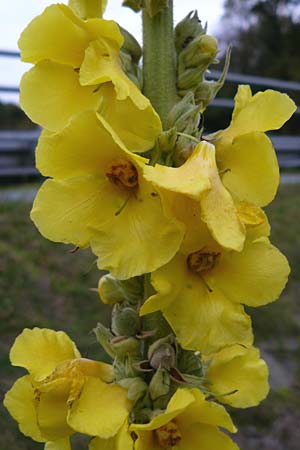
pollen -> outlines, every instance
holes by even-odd
[[[174,421],[170,421],[170,422],[154,431],[158,440],[159,446],[165,449],[169,449],[174,447],[180,442],[182,437],[180,432],[175,422]]]
[[[129,161],[123,160],[119,160],[111,165],[109,169],[106,173],[106,175],[113,184],[120,185],[127,188],[135,188],[138,184],[138,174],[137,170],[133,164]]]
[[[221,254],[222,253],[215,252],[211,252],[204,250],[206,249],[202,249],[197,251],[190,254],[187,259],[187,263],[188,267],[191,271],[199,273],[211,270],[214,268]]]

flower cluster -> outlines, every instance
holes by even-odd
[[[287,282],[289,267],[287,260],[269,241],[270,225],[262,208],[273,200],[279,184],[279,170],[273,146],[265,132],[280,128],[295,111],[295,104],[284,94],[269,90],[252,95],[249,86],[239,86],[230,125],[226,129],[204,136],[201,115],[224,81],[213,84],[205,80],[205,72],[217,55],[217,41],[206,33],[195,14],[187,16],[177,27],[173,44],[177,54],[177,100],[170,110],[163,130],[160,118],[138,85],[140,51],[135,40],[113,22],[101,18],[106,1],[71,0],[68,6],[55,3],[28,25],[19,41],[22,59],[35,65],[24,76],[21,83],[21,105],[32,120],[44,127],[36,151],[36,166],[46,179],[35,198],[31,217],[41,234],[52,241],[72,244],[77,248],[89,247],[97,257],[98,268],[109,272],[98,281],[101,301],[112,306],[111,326],[107,328],[99,322],[93,332],[110,359],[112,364],[82,358],[75,345],[65,333],[44,329],[25,329],[12,346],[10,357],[12,364],[27,369],[28,374],[18,380],[6,395],[4,403],[24,434],[37,441],[46,443],[46,450],[70,450],[70,436],[80,432],[91,437],[89,450],[238,449],[237,445],[220,427],[234,433],[236,429],[223,404],[238,408],[256,406],[268,393],[268,369],[253,341],[251,321],[243,306],[259,307],[277,299]],[[158,6],[149,0],[144,13],[154,17],[168,7],[167,1]],[[134,0],[131,6],[137,10],[143,6]]]

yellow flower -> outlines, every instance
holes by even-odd
[[[242,252],[226,251],[212,239],[201,219],[197,203],[191,200],[183,199],[180,205],[177,197],[177,217],[185,220],[188,228],[185,238],[178,253],[169,263],[152,273],[151,282],[156,291],[141,308],[141,314],[147,314],[160,309],[178,337],[179,341],[184,348],[192,350],[199,350],[205,354],[213,353],[226,346],[238,343],[248,346],[253,342],[249,317],[245,314],[241,303],[251,306],[260,306],[277,299],[288,280],[289,268],[287,260],[269,241],[265,234],[268,230],[268,226],[258,225],[256,230],[250,231]]]
[[[114,377],[112,366],[102,363],[82,358],[75,345],[64,332],[57,332],[47,329],[35,328],[31,330],[25,329],[17,338],[11,350],[10,357],[12,365],[26,368],[30,373],[17,380],[5,397],[4,404],[14,419],[19,423],[19,427],[22,433],[39,442],[49,442],[48,450],[59,448],[68,448],[68,437],[75,432],[106,438],[114,436],[119,430],[128,416],[131,405],[127,398],[127,391],[119,386],[112,383]]]
[[[143,170],[147,160],[126,150],[122,143],[115,141],[94,112],[86,112],[73,119],[70,124],[60,133],[43,132],[37,149],[37,166],[43,175],[53,177],[45,182],[38,193],[33,206],[31,217],[42,234],[49,239],[58,242],[71,243],[79,247],[92,246],[92,250],[99,258],[99,267],[110,271],[118,278],[124,279],[152,271],[169,261],[177,251],[183,238],[183,229],[181,224],[174,218],[167,214],[162,205],[159,192],[143,177]]]
[[[69,5],[79,17],[84,18],[82,19],[93,18],[102,17],[103,14],[105,10],[107,4],[107,0],[69,0]]]
[[[279,170],[276,155],[271,141],[263,132],[278,129],[289,119],[296,109],[294,102],[285,94],[270,90],[252,95],[250,86],[239,86],[235,101],[235,105],[231,123],[228,128],[215,134],[216,156],[223,184],[235,198],[249,202],[259,206],[265,206],[273,200],[279,184]]]
[[[242,250],[245,238],[245,228],[239,218],[235,204],[230,194],[223,185],[221,181],[216,163],[215,154],[215,148],[212,144],[202,141],[197,146],[188,160],[181,166],[177,168],[164,166],[158,164],[154,167],[148,166],[145,169],[145,177],[159,187],[167,191],[183,195],[198,202],[198,208],[201,213],[201,218],[207,225],[212,235],[219,244],[225,248],[239,251]]]
[[[128,430],[136,434],[135,450],[170,450],[176,448],[176,450],[190,450],[194,449],[201,450],[218,450],[222,448],[224,450],[238,450],[237,445],[232,441],[230,437],[220,431],[218,427],[224,428],[231,432],[236,432],[236,429],[232,422],[230,417],[222,406],[210,401],[206,401],[203,393],[196,389],[178,389],[169,402],[166,410],[152,419],[150,423],[144,424],[132,424]],[[101,450],[96,447],[95,450]]]
[[[248,348],[238,345],[222,349],[220,352],[205,357],[209,362],[208,372],[207,374],[208,382],[207,386],[208,390],[217,396],[218,401],[239,408],[246,408],[256,406],[265,399],[269,391],[268,376],[268,368],[264,360],[260,358],[260,354],[259,350],[253,347]]]
[[[68,6],[60,4],[50,6],[30,23],[20,36],[19,43],[22,60],[36,65],[22,77],[20,89],[20,101],[23,109],[33,121],[52,131],[63,129],[74,115],[87,110],[96,110],[101,113],[109,124],[131,150],[145,151],[153,147],[157,135],[161,130],[161,122],[149,101],[129,79],[122,70],[119,54],[123,42],[123,38],[116,23],[102,19],[81,20]]]

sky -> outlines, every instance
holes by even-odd
[[[21,32],[32,19],[43,11],[45,7],[53,3],[51,0],[12,0],[9,2],[0,0],[0,50],[17,50],[17,41]],[[174,19],[176,24],[178,22],[192,10],[197,9],[199,16],[203,23],[208,22],[208,31],[213,32],[216,30],[218,22],[222,14],[222,5],[224,0],[174,0]],[[116,21],[130,32],[141,42],[141,17],[130,9],[121,6],[122,0],[108,0],[108,6],[104,18],[108,19],[112,19]],[[0,57],[0,86],[17,86],[22,75],[30,66],[15,59]],[[0,92],[0,101],[17,101],[17,94],[5,94]],[[67,3],[67,0],[65,0],[60,3]]]

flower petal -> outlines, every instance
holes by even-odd
[[[108,217],[113,216],[116,211],[124,201],[119,193],[113,185],[107,180],[94,177],[80,177],[67,180],[46,180],[38,192],[34,202],[31,214],[31,218],[43,236],[55,242],[71,243],[79,247],[84,247],[88,246],[97,229]]]
[[[74,11],[77,15],[83,19],[91,18],[96,17],[102,17],[103,14],[105,10],[107,2],[107,0],[69,0],[69,5]]]
[[[89,377],[86,381],[82,390],[80,397],[71,405],[68,416],[68,423],[76,431],[93,436],[97,436],[106,439],[110,438],[116,435],[122,426],[128,415],[130,410],[131,404],[127,398],[127,391],[119,386],[110,384],[103,383],[100,379]]]
[[[99,89],[99,95],[101,95],[101,104],[99,110],[99,117],[105,127],[113,137],[118,136],[125,145],[127,149],[133,152],[144,152],[154,147],[157,136],[161,133],[162,129],[160,118],[149,102],[148,106],[142,110],[137,107],[130,97],[123,100],[118,100],[112,84],[106,83]]]
[[[39,63],[34,67],[23,75],[20,87],[20,102],[22,107],[31,120],[48,129],[54,131],[63,129],[74,115],[86,110],[96,110],[100,101],[99,94],[94,92],[96,86],[88,86],[84,87],[79,84],[79,77],[72,67],[55,63],[50,61],[44,61]],[[41,98],[43,103],[41,104]]]
[[[222,181],[224,185],[231,193],[236,198],[247,201],[259,206],[264,206],[271,202],[275,196],[279,183],[279,169],[276,155],[271,141],[264,133],[252,132],[235,138],[230,146],[225,149],[220,158],[219,168],[225,172],[222,177]]]
[[[36,328],[32,329],[25,329],[16,339],[10,351],[10,358],[12,365],[26,368],[35,380],[40,380],[48,376],[56,367],[60,363],[70,359],[79,358],[80,354],[72,340],[62,331],[57,332],[49,329],[43,329]]]
[[[288,95],[272,90],[267,90],[263,92],[258,92],[250,98],[249,90],[249,86],[239,86],[235,101],[237,102],[237,111],[234,111],[232,121],[228,129],[224,131],[224,135],[228,133],[232,138],[236,136],[249,133],[255,131],[262,132],[279,129],[292,115],[296,110],[296,104],[290,99]]]
[[[130,427],[130,431],[149,431],[154,430],[166,424],[174,418],[176,417],[192,405],[195,401],[195,397],[194,392],[188,389],[179,388],[172,397],[169,402],[165,411],[160,414],[155,416],[149,423],[143,424],[137,424],[133,423]]]
[[[65,129],[58,133],[49,133],[47,130],[42,132],[38,145],[36,155],[36,166],[43,175],[61,179],[91,175],[106,178],[106,172],[108,167],[115,158],[124,157],[124,152],[120,147],[122,143],[116,142],[98,119],[94,112],[84,112],[73,119]]]
[[[182,414],[178,417],[178,421],[180,428],[188,427],[192,424],[202,424],[211,425],[217,427],[221,427],[233,433],[237,431],[237,430],[232,421],[230,416],[227,412],[224,407],[214,402],[206,400],[204,394],[198,389],[192,389],[192,392],[195,398],[195,402],[182,412]]]
[[[38,423],[42,433],[47,437],[47,441],[52,442],[69,436],[74,433],[74,430],[68,425],[67,420],[68,407],[67,403],[69,396],[71,385],[71,379],[59,378],[47,383],[43,383],[38,387],[37,416]]]
[[[64,438],[53,442],[47,442],[45,445],[45,446],[44,450],[71,450],[70,439],[68,438]]]
[[[90,40],[90,36],[82,26],[82,21],[74,14],[72,10],[65,5],[61,4],[55,4],[46,8],[42,14],[33,19],[21,34],[18,44],[21,51],[21,59],[26,62],[36,63],[48,59],[63,64],[67,64],[75,68],[80,67],[81,62],[83,61],[85,49],[88,45]]]
[[[256,406],[266,397],[269,391],[268,376],[268,368],[266,364],[260,357],[259,350],[253,347],[247,349],[238,345],[222,350],[211,357],[208,371],[209,387],[210,391],[218,395],[218,400],[221,402],[237,408],[246,408]],[[235,392],[228,395],[223,395],[231,392]]]
[[[8,410],[11,416],[18,422],[20,430],[25,436],[29,436],[34,440],[40,442],[44,442],[47,440],[45,436],[43,436],[37,424],[37,417],[35,405],[34,390],[32,385],[30,376],[28,375],[18,379],[10,390],[6,393],[3,404]]]
[[[128,96],[138,108],[142,110],[147,108],[149,105],[149,101],[140,91],[137,87],[125,74],[122,68],[120,59],[118,54],[118,50],[107,41],[97,39],[97,41],[92,41],[86,50],[85,57],[80,70],[80,83],[84,86],[102,84],[110,81],[114,86],[118,100],[125,100]]]
[[[201,210],[201,218],[207,225],[213,237],[222,247],[239,251],[243,248],[245,237],[245,229],[238,217],[237,212],[232,197],[222,184],[218,171],[215,158],[215,147],[207,142],[202,145],[202,173],[206,173],[211,182],[211,189],[207,190],[203,192],[200,200]]]
[[[176,168],[174,167],[170,167],[157,164],[154,166],[145,166],[144,171],[144,175],[146,179],[152,182],[159,187],[174,192],[186,195],[186,196],[195,200],[199,200],[203,192],[211,188],[211,184],[209,174],[203,171],[203,148],[206,144],[203,142],[197,146],[192,154],[182,166]]]
[[[213,426],[198,424],[194,424],[186,430],[185,429],[184,437],[178,446],[178,450],[210,450],[214,449],[231,450],[239,450],[239,447],[232,441],[230,437]]]
[[[151,184],[144,181],[140,175],[138,191],[133,196],[129,194],[128,200],[122,211],[118,214],[118,209],[110,216],[106,215],[107,221],[97,228],[94,232],[91,244],[93,252],[99,256],[98,268],[110,271],[113,275],[120,279],[124,279],[151,272],[169,261],[177,251],[182,241],[184,233],[183,226],[174,218],[166,214],[163,208],[159,194],[152,188]]]
[[[185,256],[177,255],[171,262],[152,274],[152,284],[158,292],[149,298],[142,308],[142,315],[151,312],[155,309],[161,309],[165,317],[175,332],[181,345],[185,348],[191,350],[198,350],[204,353],[214,352],[227,345],[239,343],[249,346],[252,342],[252,338],[250,318],[245,314],[242,307],[227,300],[221,292],[216,289],[210,292],[200,276],[192,273],[188,270]],[[165,289],[160,291],[162,285]]]
[[[129,423],[125,422],[121,429],[115,437],[107,439],[102,439],[98,437],[94,438],[91,442],[89,446],[89,450],[133,450],[133,446],[134,444],[132,438],[129,433],[128,428],[128,424]]]
[[[205,276],[206,281],[212,288],[216,287],[221,290],[228,300],[238,303],[243,303],[250,306],[260,306],[271,302],[277,299],[285,286],[290,270],[288,263],[285,257],[276,247],[272,246],[267,238],[260,238],[252,242],[247,242],[242,253],[233,252],[229,252],[223,255],[219,262],[212,271],[207,273]]]

